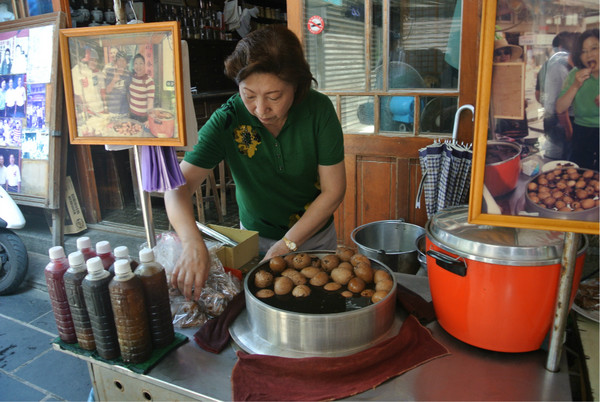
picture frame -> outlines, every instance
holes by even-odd
[[[483,3],[481,36],[479,58],[473,160],[469,206],[469,222],[475,224],[593,234],[599,234],[598,194],[596,190],[588,196],[596,204],[584,210],[579,199],[566,204],[567,211],[558,201],[563,201],[565,195],[571,195],[568,188],[547,203],[538,197],[544,185],[550,186],[552,196],[561,178],[568,178],[567,169],[582,180],[584,175],[591,175],[585,183],[587,189],[591,180],[598,180],[598,172],[573,166],[569,160],[554,160],[546,156],[543,146],[546,139],[543,126],[531,128],[535,116],[525,116],[528,134],[524,137],[514,133],[502,132],[494,113],[494,82],[495,48],[506,33],[499,23],[502,2],[491,1]],[[544,47],[536,47],[536,41],[545,40],[544,46],[552,48],[551,41],[555,34],[547,36],[540,25],[540,32],[531,24],[527,39],[511,45],[521,47],[524,67],[530,69],[535,52]],[[536,98],[532,95],[535,82],[526,86],[530,94],[511,101],[522,104],[535,106]],[[521,0],[519,13],[535,8],[533,0]],[[514,24],[515,11],[511,9],[512,14],[504,18],[510,19],[509,24]],[[529,81],[536,78],[529,70]],[[583,29],[574,24],[571,29]]]
[[[165,22],[66,29],[60,31],[61,56],[70,139],[72,144],[105,145],[109,144],[128,145],[186,146],[180,33],[178,21]]]

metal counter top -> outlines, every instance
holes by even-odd
[[[353,396],[350,400],[571,400],[569,377],[565,355],[560,359],[560,372],[552,373],[545,369],[547,354],[544,350],[515,354],[489,351],[470,346],[456,339],[443,330],[436,321],[427,326],[432,332],[436,340],[448,348],[451,355],[433,360],[388,381],[375,388]],[[232,400],[231,373],[237,359],[236,354],[237,346],[233,343],[220,354],[216,355],[199,348],[192,338],[197,328],[176,331],[188,336],[191,340],[172,352],[146,375],[140,375],[122,367],[111,365],[78,355],[73,355],[89,362],[92,366],[99,365],[113,371],[162,388],[182,394],[191,399],[214,400]],[[396,273],[398,282],[421,295],[430,301],[428,278]],[[402,318],[406,316],[405,312],[400,312]]]

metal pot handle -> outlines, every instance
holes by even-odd
[[[437,264],[448,271],[462,277],[466,276],[467,272],[467,267],[464,261],[457,258],[452,257],[437,251],[433,250],[428,250],[427,254],[436,260]]]

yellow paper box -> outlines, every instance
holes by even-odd
[[[240,229],[210,224],[207,226],[239,243],[236,247],[224,246],[217,251],[217,256],[225,267],[238,269],[253,259],[258,256],[259,235],[257,231],[242,230]]]

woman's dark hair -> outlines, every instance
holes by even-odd
[[[581,58],[582,50],[584,41],[588,38],[593,37],[597,39],[600,37],[598,29],[591,29],[585,31],[578,37],[577,42],[573,50],[572,54],[572,58],[573,62],[577,68],[581,69],[587,67],[582,63]]]
[[[134,56],[133,61],[135,62],[136,59],[141,59],[145,64],[145,58],[142,54],[138,53]]]
[[[295,102],[303,99],[307,94],[313,81],[317,83],[304,56],[303,50],[300,42],[294,33],[284,26],[280,25],[272,25],[252,32],[239,41],[234,51],[225,61],[225,75],[239,84],[250,75],[256,73],[268,73],[276,75],[278,78],[295,86]]]

